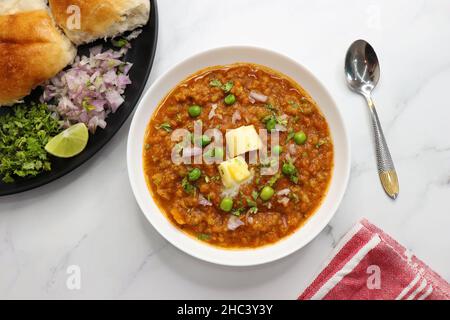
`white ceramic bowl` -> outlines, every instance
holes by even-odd
[[[303,247],[319,234],[329,222],[337,210],[345,191],[349,177],[350,165],[350,148],[347,134],[342,117],[336,104],[329,93],[316,77],[300,64],[282,55],[265,49],[243,46],[233,46],[214,49],[195,55],[178,64],[154,82],[142,99],[135,113],[129,133],[127,151],[128,172],[132,188],[138,203],[145,216],[158,232],[176,247],[193,256],[206,261],[223,265],[236,266],[246,266],[262,264],[282,258]],[[143,161],[142,157],[144,138],[146,127],[153,113],[160,102],[168,93],[174,87],[188,76],[206,67],[229,64],[236,62],[249,62],[264,65],[287,75],[300,84],[314,99],[325,116],[330,128],[334,145],[334,167],[332,179],[326,198],[313,216],[300,228],[290,236],[270,245],[254,249],[223,249],[211,246],[185,234],[174,226],[160,210],[153,200],[147,187],[143,171]]]

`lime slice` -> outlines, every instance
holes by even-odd
[[[54,156],[62,158],[69,158],[77,155],[82,152],[85,148],[87,144],[89,137],[88,129],[84,123],[79,123],[72,126],[50,139],[45,148],[48,153]]]

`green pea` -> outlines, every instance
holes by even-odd
[[[272,152],[273,154],[278,155],[282,153],[282,151],[283,151],[281,146],[279,145],[277,145],[273,147]]]
[[[231,94],[230,94],[226,96],[224,100],[225,104],[230,105],[234,104],[236,102],[236,98],[235,95]]]
[[[232,210],[233,204],[233,200],[231,198],[227,197],[225,198],[223,198],[220,204],[220,209],[226,212],[230,212]]]
[[[275,129],[277,122],[275,118],[271,118],[266,122],[266,126],[267,130],[271,131]]]
[[[197,117],[201,114],[202,108],[200,106],[196,105],[193,105],[189,107],[188,111],[189,115],[193,118]]]
[[[296,167],[291,163],[284,163],[282,167],[282,170],[283,174],[288,175],[288,176],[293,175],[296,171]]]
[[[215,148],[214,151],[214,155],[215,159],[218,159],[223,160],[224,156],[224,149],[222,148]]]
[[[188,178],[190,181],[194,181],[198,180],[201,176],[201,170],[197,168],[195,168],[191,170],[188,174]]]
[[[274,190],[273,188],[269,186],[266,186],[261,190],[260,197],[263,201],[266,201],[270,199],[274,194]]]
[[[211,143],[211,139],[210,137],[206,135],[202,135],[201,138],[201,146],[204,147],[210,144]]]
[[[307,138],[306,134],[302,131],[295,133],[294,138],[295,143],[298,145],[304,144],[306,142]]]

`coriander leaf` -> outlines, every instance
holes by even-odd
[[[234,87],[234,83],[231,81],[229,81],[221,87],[222,89],[225,93],[229,93],[232,89]]]
[[[198,235],[197,233],[197,237],[199,240],[206,241],[210,240],[211,236],[208,234],[203,233],[199,233]]]
[[[157,129],[162,129],[166,131],[166,132],[170,132],[172,131],[172,127],[171,126],[169,123],[164,123],[160,124],[158,127],[157,125]]]
[[[59,121],[53,117],[46,104],[32,104],[30,105],[17,105],[11,108],[9,112],[0,117],[0,176],[5,183],[10,183],[14,182],[14,176],[24,177],[35,176],[44,171],[51,171],[51,166],[45,146],[51,137],[56,135],[62,130]]]
[[[128,41],[124,38],[118,38],[120,39],[115,40],[117,39],[112,39],[111,42],[114,47],[122,48],[123,47],[128,44]]]
[[[251,207],[248,211],[249,214],[256,214],[258,212],[258,208],[255,206],[256,207]]]
[[[182,182],[182,186],[185,192],[187,193],[191,193],[195,190],[195,186],[190,183],[187,176],[183,178]]]
[[[222,82],[220,80],[216,79],[215,79],[211,81],[210,82],[210,86],[215,87],[222,87]]]

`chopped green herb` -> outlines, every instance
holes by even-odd
[[[112,39],[111,41],[112,45],[116,47],[121,48],[128,44],[128,41],[124,38],[118,38],[120,39],[115,40],[117,39]]]
[[[168,123],[163,123],[156,127],[158,129],[162,129],[166,131],[167,132],[171,132],[173,130],[170,124]]]
[[[182,186],[185,192],[190,194],[191,193],[195,190],[195,186],[190,183],[188,178],[187,176],[183,178],[182,182]]]
[[[278,111],[278,109],[274,106],[272,104],[268,103],[268,104],[263,105],[269,110],[274,113],[277,113]]]
[[[315,146],[316,148],[320,148],[322,145],[326,144],[326,140],[322,139],[320,139]]]
[[[54,119],[46,104],[31,104],[31,106],[20,105],[13,107],[7,114],[0,116],[0,174],[4,183],[13,183],[15,176],[24,177],[35,176],[42,172],[51,170],[51,165],[47,153],[44,148],[51,137],[57,135],[61,130],[60,122]]]
[[[290,180],[294,183],[297,184],[299,180],[296,172],[295,174],[294,174],[290,176]]]
[[[251,207],[248,211],[249,214],[256,214],[258,212],[258,208],[255,206],[253,207]]]
[[[289,198],[293,200],[294,200],[295,203],[298,203],[299,202],[299,198],[297,194],[293,192],[292,191],[289,195]]]
[[[247,205],[250,207],[256,207],[257,205],[256,201],[251,200],[253,199],[247,198],[246,199]]]
[[[253,200],[257,201],[256,200],[258,199],[259,195],[259,193],[258,192],[254,190],[253,192],[252,190],[252,196]]]
[[[199,233],[198,235],[197,233],[197,238],[202,241],[206,241],[210,240],[211,236],[208,234],[203,233]]]
[[[243,207],[241,207],[237,209],[232,211],[231,214],[232,214],[238,217],[245,211],[245,208]]]
[[[273,187],[280,178],[281,177],[280,173],[277,173],[269,179],[268,184],[271,187]]]
[[[229,93],[232,89],[234,87],[234,83],[232,81],[228,81],[227,83],[222,86],[222,90],[226,93]]]
[[[286,143],[287,143],[294,138],[295,134],[295,133],[291,128],[288,133]]]
[[[220,80],[216,79],[215,79],[211,81],[210,82],[210,86],[215,87],[222,87],[222,84]]]
[[[210,81],[210,86],[215,87],[217,87],[224,91],[225,93],[229,93],[231,91],[234,86],[234,85],[233,81],[228,81],[227,83],[223,84],[222,83],[220,80],[216,79]]]
[[[291,100],[291,101],[288,102],[292,107],[297,108],[299,107],[299,104],[296,102]]]

